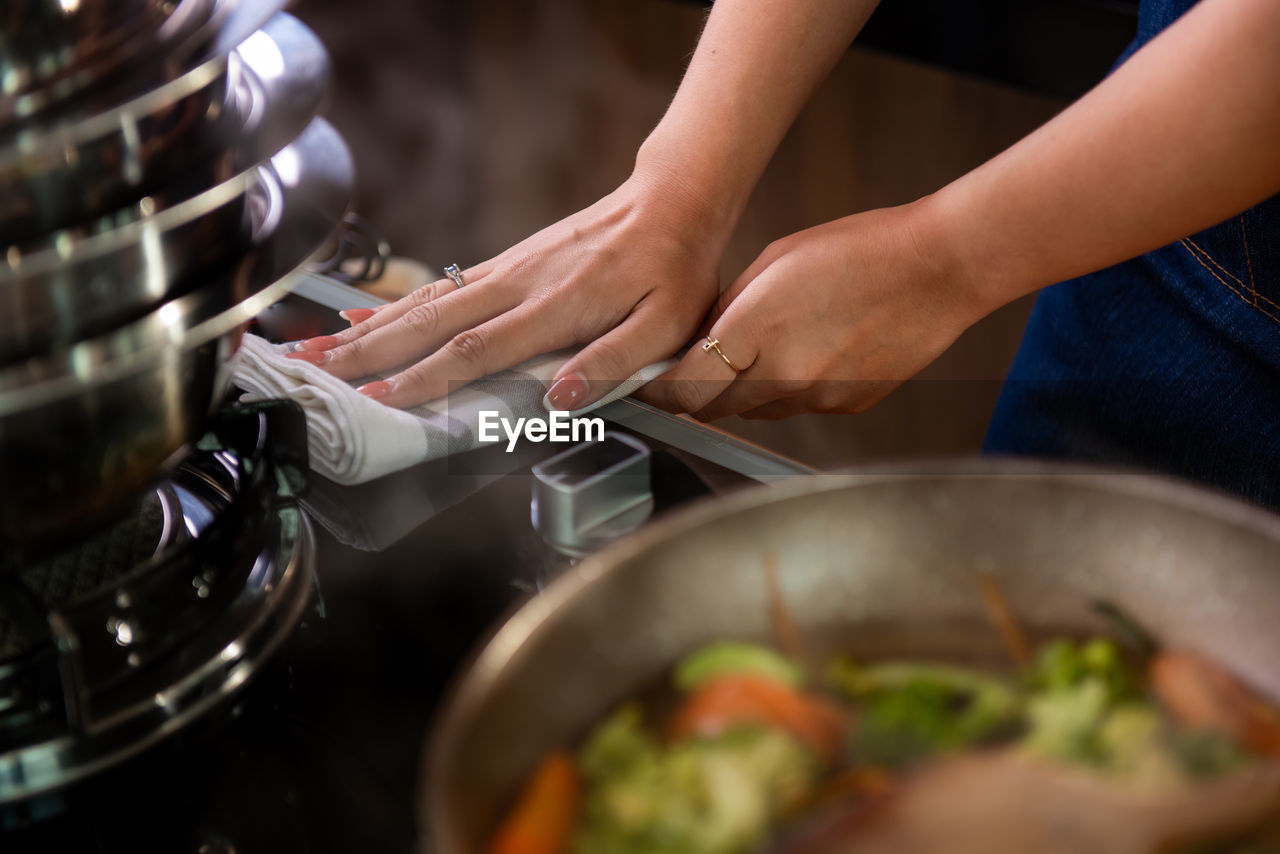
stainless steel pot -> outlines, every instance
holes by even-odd
[[[548,749],[572,745],[617,703],[664,674],[680,655],[714,638],[769,639],[769,602],[763,564],[770,556],[777,561],[783,594],[810,649],[819,658],[837,650],[865,656],[902,653],[972,658],[999,656],[1000,639],[986,617],[974,574],[992,573],[1023,623],[1036,632],[1107,630],[1092,606],[1100,600],[1116,604],[1167,644],[1195,649],[1221,662],[1275,698],[1280,692],[1280,518],[1230,499],[1161,478],[1003,461],[942,464],[914,474],[887,472],[811,478],[785,485],[762,488],[686,511],[581,563],[526,604],[490,639],[452,694],[429,741],[423,818],[425,834],[435,854],[479,853],[521,780]]]
[[[174,6],[159,0],[83,0],[74,4],[53,0],[8,0],[0,20],[0,76],[6,81],[5,94],[8,100],[62,82],[85,82],[87,76],[105,73],[125,61],[141,39],[158,30]]]
[[[173,80],[104,111],[58,113],[48,120],[27,123],[0,138],[0,244],[9,246],[71,225],[81,232],[119,226],[131,203],[158,191],[178,202],[261,161],[298,133],[318,109],[328,83],[328,58],[320,41],[296,19],[281,13],[229,53],[216,53]],[[100,223],[93,220],[106,214],[112,215]]]
[[[193,66],[226,53],[282,9],[288,0],[89,0],[9,0],[0,16],[0,73],[6,84],[0,88],[0,128],[8,129],[54,111],[82,116],[99,113],[182,75]]]
[[[27,149],[0,151],[0,229],[22,220],[24,230],[95,209],[122,196],[136,199],[139,189],[162,180],[166,186],[87,228],[62,230],[38,245],[9,249],[7,263],[0,263],[0,364],[72,342],[138,316],[200,283],[210,270],[242,255],[250,235],[243,230],[245,196],[254,182],[254,167],[299,133],[319,107],[328,81],[328,58],[320,41],[293,17],[281,14],[246,40],[230,55],[211,59],[180,80],[109,113],[61,129]],[[77,151],[74,164],[61,162],[65,151]],[[173,132],[166,138],[159,125]]]
[[[241,263],[224,270],[210,271],[204,284],[185,296],[172,300],[135,322],[52,355],[30,359],[0,370],[0,552],[0,560],[16,560],[19,553],[96,521],[163,472],[176,453],[200,436],[208,412],[224,396],[244,323],[292,288],[291,273],[321,248],[344,215],[352,193],[353,167],[343,141],[327,123],[317,118],[301,136],[254,172],[247,206],[254,249]]]
[[[62,0],[9,0],[0,16],[0,74],[6,82],[0,95],[0,127],[26,120],[54,106],[61,107],[125,77],[135,76],[153,80],[172,72],[182,61],[214,39],[218,28],[229,18],[238,0],[78,0],[72,4]]]

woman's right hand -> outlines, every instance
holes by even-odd
[[[597,400],[640,368],[670,356],[687,343],[717,296],[719,260],[731,224],[717,223],[717,211],[680,185],[679,178],[638,172],[602,200],[535,234],[496,257],[461,271],[465,286],[460,289],[448,278],[436,281],[383,308],[343,333],[306,340],[291,357],[304,359],[347,381],[400,369],[385,380],[368,384],[360,390],[389,405],[405,409],[443,396],[453,388],[547,352],[576,345],[586,345],[562,370],[547,395],[551,408],[572,410]]]

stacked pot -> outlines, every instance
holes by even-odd
[[[333,128],[316,116],[328,83],[328,59],[317,37],[281,9],[285,0],[6,0],[0,15],[0,568],[31,550],[73,535],[141,491],[202,434],[206,417],[225,396],[233,354],[247,320],[289,291],[299,270],[320,251],[337,227],[350,201],[354,173],[348,152]]]

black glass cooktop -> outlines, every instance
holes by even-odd
[[[233,703],[144,754],[79,786],[29,803],[0,807],[0,851],[146,851],[255,854],[259,852],[420,852],[418,814],[423,749],[437,706],[467,659],[500,618],[569,566],[572,560],[548,544],[531,523],[532,466],[564,448],[543,444],[506,454],[500,446],[422,465],[361,486],[341,487],[314,476],[301,502],[314,533],[315,591],[293,636]],[[712,494],[748,487],[761,477],[801,473],[786,464],[691,423],[634,409],[615,409],[611,426],[649,447],[654,519]],[[294,301],[293,309],[309,312],[307,301]]]

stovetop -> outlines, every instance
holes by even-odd
[[[314,531],[315,590],[297,631],[222,715],[182,732],[128,763],[37,804],[0,810],[0,849],[52,851],[271,852],[420,852],[418,817],[423,750],[435,710],[466,661],[502,617],[573,563],[546,542],[531,523],[532,466],[563,448],[540,444],[507,456],[499,446],[425,464],[359,487],[341,487],[314,476],[301,503]],[[611,428],[641,440],[650,449],[655,518],[700,499],[765,480],[802,475],[807,469],[701,426],[625,400],[603,412]],[[326,280],[319,279],[263,319],[266,327],[284,316],[323,326],[334,321],[334,309],[362,305],[368,297]]]

